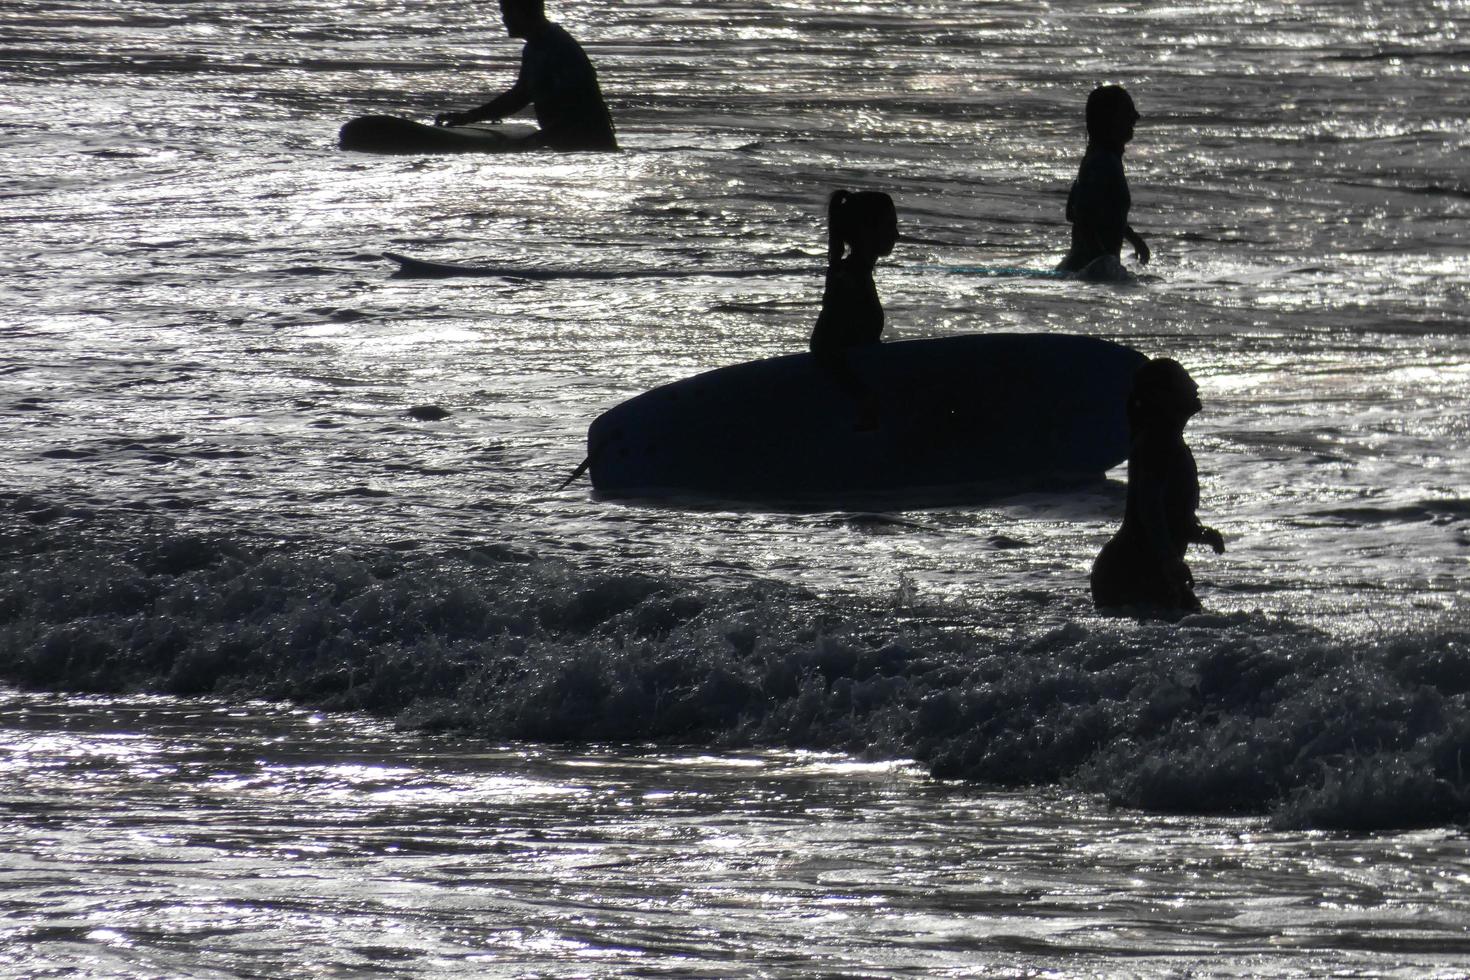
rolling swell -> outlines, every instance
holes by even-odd
[[[489,739],[818,748],[921,761],[937,776],[1012,786],[1053,783],[1098,792],[1120,805],[1177,812],[1270,814],[1280,826],[1373,829],[1435,825],[1470,820],[1470,632],[1449,630],[1344,641],[1261,616],[1195,616],[1173,624],[1090,618],[1026,635],[984,629],[973,609],[917,603],[903,592],[882,600],[813,594],[787,585],[693,583],[662,576],[577,570],[492,541],[431,553],[403,545],[353,546],[196,534],[158,517],[125,529],[97,514],[14,496],[5,503],[3,588],[0,592],[0,674],[27,687],[278,699],[394,717],[406,728],[463,730]]]

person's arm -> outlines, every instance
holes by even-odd
[[[841,346],[841,338],[845,335],[841,325],[842,315],[838,308],[842,301],[842,284],[843,270],[840,262],[831,264],[825,272],[823,293],[819,312],[814,325],[812,336],[813,351],[819,346],[826,347]]]
[[[1151,253],[1149,247],[1143,238],[1133,230],[1130,225],[1125,224],[1123,228],[1123,236],[1132,246],[1139,263],[1145,266],[1150,261]]]
[[[1073,227],[1074,242],[1084,247],[1088,256],[1095,256],[1107,252],[1100,229],[1103,222],[1101,202],[1103,196],[1099,193],[1085,166],[1069,191],[1064,217]]]
[[[1115,174],[1095,164],[1091,166],[1085,164],[1069,195],[1066,216],[1073,226],[1074,243],[1083,248],[1088,259],[1107,254],[1117,254],[1119,246],[1126,237],[1130,242],[1132,231],[1127,222],[1129,204],[1127,187],[1120,170]]]
[[[511,89],[480,107],[463,112],[440,112],[435,118],[435,125],[444,126],[458,126],[485,120],[495,122],[524,108],[531,102],[529,88],[519,79]]]
[[[1092,202],[1091,213],[1092,230],[1101,251],[1116,255],[1124,239],[1132,241],[1131,235],[1132,231],[1127,221],[1130,204],[1127,185],[1121,178],[1121,171],[1116,181],[1109,181],[1105,193],[1097,195]]]
[[[1129,476],[1134,485],[1136,512],[1151,550],[1159,562],[1167,567],[1170,561],[1176,559],[1178,550],[1174,544],[1169,530],[1166,509],[1166,479],[1152,467],[1139,467],[1139,471]]]
[[[1135,516],[1139,519],[1145,539],[1173,595],[1170,601],[1179,603],[1193,584],[1192,574],[1182,556],[1184,542],[1176,545],[1169,530],[1168,507],[1168,474],[1162,460],[1156,457],[1157,449],[1134,446],[1137,459],[1131,460],[1129,473],[1130,495],[1135,501]]]
[[[1208,544],[1216,554],[1222,554],[1225,550],[1223,535],[1216,529],[1197,523],[1192,539],[1194,543]]]
[[[532,102],[532,91],[528,79],[527,63],[529,56],[528,46],[522,49],[520,67],[516,82],[510,89],[483,105],[465,112],[449,112],[437,114],[434,125],[448,125],[453,126],[486,120],[498,123],[504,117],[519,111]]]

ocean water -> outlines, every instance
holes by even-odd
[[[615,155],[375,157],[335,149],[345,119],[383,111],[418,118],[480,102],[511,80],[518,54],[490,4],[9,1],[0,12],[0,216],[8,260],[0,274],[0,666],[6,782],[0,961],[18,975],[997,975],[1032,974],[1463,975],[1470,780],[1470,406],[1469,7],[1460,2],[1191,4],[749,2],[552,4],[596,62],[625,150]],[[903,238],[876,274],[893,340],[986,331],[1087,333],[1181,360],[1200,382],[1205,409],[1188,430],[1202,476],[1202,519],[1225,532],[1228,552],[1191,556],[1206,613],[1174,623],[1098,615],[1087,598],[1087,567],[1121,517],[1123,473],[1095,486],[1007,489],[965,502],[871,498],[845,508],[599,499],[571,475],[595,415],[639,391],[716,366],[804,349],[820,296],[824,199],[837,186],[892,192]],[[1155,253],[1138,286],[1119,288],[973,270],[1050,268],[1065,249],[1064,196],[1084,144],[1082,102],[1098,82],[1127,84],[1144,116],[1126,159],[1137,227]],[[526,271],[525,277],[397,279],[382,250]]]
[[[200,977],[401,976],[465,977],[1338,976],[1463,977],[1470,955],[1466,853],[1459,834],[1441,829],[1360,839],[1270,830],[1249,819],[1178,817],[1103,810],[1084,797],[1048,791],[1008,792],[939,785],[903,763],[864,763],[832,753],[566,750],[394,732],[377,723],[260,703],[221,704],[180,699],[6,695],[5,842],[1,967],[14,976]],[[58,801],[85,795],[85,809]]]

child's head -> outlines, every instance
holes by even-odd
[[[1097,87],[1089,95],[1086,105],[1086,126],[1089,139],[1111,144],[1125,144],[1132,138],[1135,124],[1140,117],[1128,92],[1120,86],[1110,85]]]
[[[837,190],[830,196],[828,209],[830,253],[832,258],[840,257],[844,246],[873,257],[889,255],[898,239],[896,209],[891,196],[882,192]]]
[[[1185,422],[1202,409],[1198,385],[1179,362],[1166,356],[1149,360],[1135,373],[1127,405],[1127,412],[1130,425],[1135,428],[1141,425],[1177,425],[1182,429]]]

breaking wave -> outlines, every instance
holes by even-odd
[[[158,518],[130,522],[13,496],[3,502],[3,588],[0,592],[0,674],[24,686],[85,691],[146,691],[240,699],[278,699],[392,717],[405,729],[460,730],[494,740],[795,747],[918,760],[937,777],[1009,786],[1056,784],[1103,794],[1119,805],[1175,812],[1267,814],[1280,826],[1368,830],[1445,824],[1470,820],[1470,630],[1439,622],[1414,632],[1345,639],[1261,615],[1193,616],[1176,623],[1090,618],[1019,634],[988,632],[962,604],[927,604],[902,589],[890,597],[824,596],[775,582],[725,584],[579,568],[495,543],[438,551],[192,533]]]

